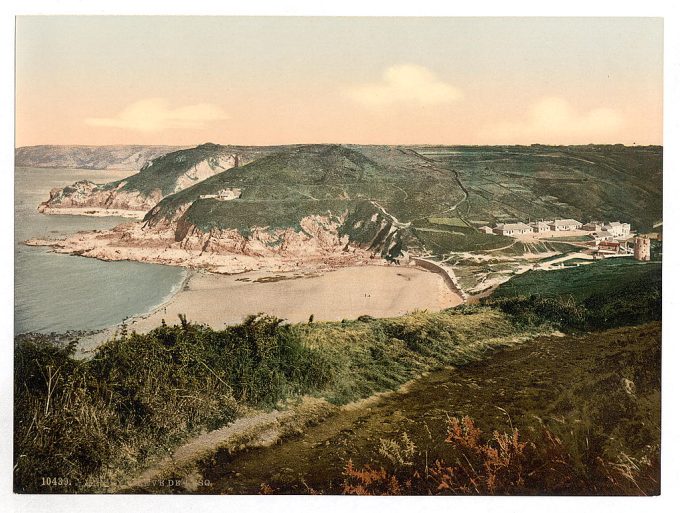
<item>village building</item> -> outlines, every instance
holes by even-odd
[[[617,221],[615,222],[611,222],[604,225],[603,229],[607,231],[612,234],[615,238],[626,237],[630,234],[630,224],[626,223],[621,223]]]
[[[603,241],[598,244],[597,249],[597,253],[602,256],[610,256],[615,255],[619,253],[620,246],[620,242],[608,241]]]
[[[550,229],[553,231],[574,231],[580,229],[583,224],[573,219],[557,219],[549,223]]]
[[[550,230],[550,226],[545,222],[534,222],[536,223],[531,223],[531,227],[533,232],[536,233],[542,233],[549,232]]]
[[[600,230],[593,232],[591,235],[593,238],[596,244],[603,241],[612,241],[614,240],[614,236],[609,232],[605,230]]]
[[[604,223],[597,221],[592,221],[588,223],[587,223],[582,226],[582,229],[589,232],[597,232],[602,231],[604,230],[603,225],[604,227]]]
[[[479,231],[486,234],[493,234],[493,230],[491,227],[487,226],[483,226],[477,229],[479,230]]]
[[[198,196],[201,199],[216,199],[222,201],[227,201],[240,198],[241,196],[241,189],[237,188],[229,188],[221,190],[216,194],[206,194]]]
[[[493,233],[501,235],[516,237],[523,235],[528,234],[532,232],[532,228],[528,225],[522,222],[518,223],[498,224],[493,229]]]

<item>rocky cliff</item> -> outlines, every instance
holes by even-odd
[[[146,211],[163,198],[160,189],[154,189],[144,195],[139,191],[121,190],[127,185],[125,180],[118,182],[116,186],[110,188],[101,186],[89,181],[84,180],[63,188],[56,188],[51,190],[49,199],[39,205],[38,212],[49,213],[51,209],[70,208],[68,209],[87,208],[133,210]]]
[[[234,229],[213,229],[206,232],[181,220],[174,231],[170,226],[150,226],[139,223],[123,224],[111,230],[79,233],[63,240],[28,240],[25,244],[39,246],[50,246],[57,252],[114,261],[119,260],[129,260],[204,269],[213,272],[233,274],[254,270],[263,270],[277,272],[300,270],[315,271],[380,261],[373,252],[353,244],[347,235],[341,235],[338,230],[344,219],[324,216],[309,216],[299,220],[303,229],[254,227],[247,236]]]
[[[41,212],[49,213],[62,208],[76,209],[81,208],[118,209],[146,212],[159,202],[165,196],[181,191],[214,175],[251,161],[259,153],[246,148],[226,147],[210,144],[206,144],[195,148],[173,152],[158,157],[145,163],[137,173],[125,179],[104,184],[97,184],[87,181],[81,181],[60,189],[52,190],[49,198],[38,207]]]

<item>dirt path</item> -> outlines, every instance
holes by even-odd
[[[482,250],[484,253],[488,253],[505,250],[510,248],[519,242],[519,240],[514,240],[514,241],[505,246],[497,248]]]
[[[483,430],[509,430],[511,425],[523,430],[536,426],[537,418],[563,425],[567,417],[574,414],[571,404],[577,397],[592,397],[597,375],[617,374],[632,360],[645,367],[645,372],[658,372],[654,355],[660,341],[660,324],[655,323],[638,327],[618,329],[590,336],[554,336],[535,339],[515,348],[496,352],[488,359],[459,368],[438,371],[420,378],[399,392],[388,394],[350,408],[345,407],[325,421],[271,447],[250,449],[236,453],[224,449],[198,463],[196,476],[210,485],[196,491],[200,493],[256,494],[264,482],[277,493],[339,492],[343,481],[343,468],[350,457],[357,467],[367,463],[385,464],[378,451],[380,439],[395,439],[405,433],[416,443],[419,460],[432,461],[445,450],[446,421],[449,416],[470,415]],[[135,490],[147,492],[186,492],[186,490],[154,487]],[[638,382],[638,394],[644,394],[642,382]]]
[[[421,159],[429,163],[429,166],[439,171],[448,172],[453,173],[454,177],[464,196],[456,204],[444,211],[437,214],[440,215],[451,212],[457,211],[458,207],[464,203],[467,203],[467,208],[465,213],[460,212],[462,221],[464,216],[469,215],[470,208],[469,197],[469,190],[464,185],[460,179],[458,171],[452,168],[445,168],[440,166],[438,161],[425,156],[408,147],[405,151],[409,152]]]
[[[381,205],[372,199],[370,202],[372,204],[382,212],[382,214],[391,219],[394,225],[398,228],[408,228],[411,224],[411,222],[406,222],[408,223],[401,222],[395,217],[391,214]]]

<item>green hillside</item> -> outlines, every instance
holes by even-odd
[[[602,261],[589,265],[552,271],[531,271],[515,277],[500,286],[485,303],[494,305],[522,322],[529,325],[549,320],[562,330],[603,329],[613,326],[632,325],[650,321],[662,321],[662,264],[658,262],[638,262],[631,259],[616,258]]]
[[[319,213],[326,210],[326,202],[339,200],[351,205],[358,200],[372,200],[378,202],[400,221],[405,224],[421,216],[431,215],[443,206],[452,205],[464,197],[451,172],[447,170],[433,170],[421,165],[417,158],[390,147],[361,149],[335,145],[308,145],[285,148],[248,164],[216,175],[165,199],[147,216],[147,220],[172,217],[178,208],[199,199],[201,195],[214,194],[225,188],[239,188],[243,191],[239,202],[262,202],[264,209],[270,202],[317,202]],[[232,227],[230,219],[222,219],[223,227]]]
[[[663,151],[661,147],[627,147],[620,145],[599,145],[556,147],[536,145],[529,147],[514,146],[502,147],[428,147],[414,148],[422,158],[434,167],[455,170],[468,193],[467,201],[456,212],[463,219],[487,222],[502,222],[546,218],[573,218],[583,221],[594,219],[615,220],[631,223],[634,229],[647,230],[662,217],[662,187]]]
[[[529,271],[515,277],[499,286],[494,292],[493,297],[498,298],[535,294],[547,297],[563,297],[570,296],[580,301],[592,295],[595,291],[602,295],[620,295],[632,289],[637,293],[650,287],[661,287],[662,267],[661,262],[639,262],[629,258],[615,258],[602,260],[592,264],[555,271]]]
[[[567,147],[409,147],[341,145],[299,145],[269,149],[251,162],[215,175],[177,193],[169,195],[147,214],[145,221],[152,226],[161,221],[174,221],[184,212],[178,238],[186,231],[187,223],[205,231],[215,228],[238,229],[245,233],[255,226],[299,229],[299,219],[312,214],[338,216],[348,212],[349,218],[341,230],[357,242],[402,249],[413,246],[438,257],[457,251],[476,251],[505,247],[513,241],[507,238],[479,233],[476,228],[484,224],[564,217],[586,221],[594,219],[615,220],[631,223],[633,229],[646,230],[662,217],[662,147],[589,146]],[[151,187],[157,176],[166,175],[178,166],[178,157],[185,156],[184,163],[208,158],[226,147],[204,145],[195,149],[173,153],[159,160],[153,171],[145,169],[125,187]],[[241,197],[233,202],[199,198],[230,188],[240,189]],[[383,236],[389,236],[389,241],[376,241]]]
[[[122,181],[126,184],[120,190],[129,191],[138,191],[144,194],[149,194],[155,189],[160,189],[164,196],[173,193],[178,178],[189,171],[195,166],[205,161],[218,168],[219,158],[223,156],[238,155],[241,160],[251,160],[276,149],[267,147],[260,148],[233,146],[224,146],[207,143],[191,149],[172,152],[154,159],[150,164],[143,167],[138,173],[119,181],[109,183],[102,186],[103,189],[115,189]]]
[[[348,234],[353,241],[365,244],[385,256],[396,256],[408,246],[423,246],[411,224],[452,206],[464,198],[464,194],[450,171],[430,168],[422,165],[417,156],[396,147],[348,147],[337,145],[308,145],[286,148],[241,167],[227,170],[166,198],[147,214],[145,221],[152,226],[161,221],[175,219],[182,207],[189,206],[178,224],[177,238],[181,239],[191,225],[205,231],[215,228],[239,230],[245,234],[254,226],[301,229],[299,223],[303,217],[316,214],[338,217],[346,213],[350,214],[341,229],[341,234]],[[216,194],[225,188],[239,188],[242,196],[237,200],[200,199],[202,195]],[[501,244],[501,240],[493,239],[493,244]]]

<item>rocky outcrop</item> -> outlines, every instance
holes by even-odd
[[[49,199],[39,205],[38,212],[46,212],[50,209],[69,208],[84,208],[88,207],[106,209],[113,209],[147,211],[163,198],[160,189],[154,189],[147,194],[143,194],[138,191],[121,190],[127,185],[125,180],[118,183],[115,187],[106,188],[87,180],[77,182],[70,186],[63,188],[56,188],[51,190]]]
[[[57,209],[90,208],[147,212],[167,195],[181,191],[217,174],[237,166],[247,160],[237,153],[223,151],[216,145],[204,145],[193,150],[179,151],[145,163],[138,173],[120,181],[101,185],[88,181],[80,181],[66,187],[51,190],[49,199],[39,205],[38,210],[44,213],[52,213]]]
[[[130,260],[205,269],[213,272],[233,274],[253,270],[282,271],[330,269],[369,262],[375,259],[374,253],[350,243],[349,236],[339,234],[338,230],[344,219],[334,220],[325,216],[308,216],[299,221],[303,230],[285,229],[252,228],[249,234],[245,235],[234,229],[216,229],[205,232],[182,219],[176,224],[150,227],[144,223],[128,223],[106,231],[82,232],[63,240],[28,240],[26,245],[51,246],[57,252],[108,260]]]
[[[339,228],[339,233],[346,236],[357,245],[390,261],[399,262],[403,257],[407,247],[419,244],[414,238],[409,227],[397,221],[394,217],[387,214],[383,208],[370,201],[363,201],[358,204],[346,217],[343,223]]]
[[[291,228],[281,229],[254,227],[247,236],[234,229],[212,229],[207,232],[202,231],[182,218],[178,221],[174,239],[183,249],[207,252],[241,254],[253,257],[279,257],[299,259],[312,259],[349,252],[349,236],[337,233],[341,223],[326,216],[315,215],[303,218],[300,222],[301,230]],[[354,253],[357,248],[351,248]]]

